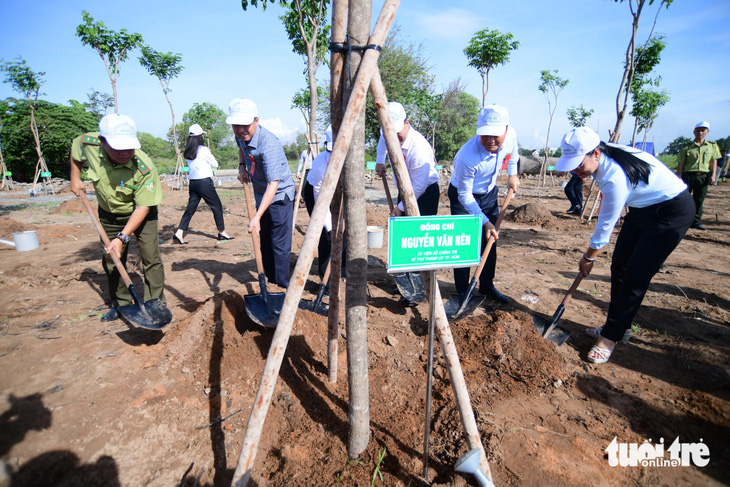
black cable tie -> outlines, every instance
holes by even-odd
[[[339,53],[343,53],[351,51],[364,51],[368,49],[374,49],[381,53],[382,50],[382,46],[375,44],[370,44],[363,46],[356,46],[352,45],[348,46],[345,46],[345,43],[338,43],[330,42],[329,49],[333,52]]]

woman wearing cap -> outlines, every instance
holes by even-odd
[[[201,198],[207,203],[213,213],[218,233],[218,240],[233,240],[226,232],[223,215],[222,203],[215,189],[212,169],[218,167],[218,162],[204,143],[203,130],[199,124],[194,124],[189,127],[189,137],[185,148],[184,155],[189,167],[189,198],[188,203],[177,230],[173,237],[173,242],[179,244],[188,244],[183,240],[184,234],[188,229],[190,221],[196,211]]]
[[[599,338],[587,355],[589,361],[598,364],[608,362],[617,341],[627,342],[631,335],[631,324],[652,279],[665,260],[678,245],[693,221],[695,209],[693,200],[683,182],[660,161],[647,153],[630,147],[601,142],[599,136],[591,128],[579,127],[566,134],[561,142],[562,156],[556,164],[557,171],[570,171],[583,178],[593,175],[603,194],[602,206],[597,225],[586,251],[579,262],[579,269],[585,278],[591,271],[595,260],[608,241],[625,204],[629,209],[616,241],[611,266],[611,296],[605,326],[586,329],[588,334]]]

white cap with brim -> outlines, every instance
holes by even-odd
[[[200,125],[196,123],[196,124],[191,125],[189,128],[189,136],[197,136],[201,135],[206,134],[206,130],[205,132]]]
[[[402,131],[404,127],[407,116],[404,108],[402,104],[398,102],[389,102],[389,107],[394,128],[396,133],[398,133]]]
[[[250,125],[258,115],[257,106],[252,100],[237,98],[231,101],[228,107],[228,116],[226,119],[226,123],[232,125]]]
[[[509,124],[509,118],[507,109],[497,104],[492,104],[481,109],[478,116],[477,129],[477,135],[495,136],[498,137],[504,134]]]
[[[326,150],[331,151],[333,150],[333,134],[332,127],[333,126],[329,125],[326,130],[325,135],[325,146]]]
[[[561,142],[561,150],[562,154],[555,166],[555,170],[567,172],[576,169],[581,163],[585,156],[599,146],[600,142],[600,138],[596,132],[587,127],[578,127],[565,134]]]
[[[104,138],[109,146],[113,149],[118,150],[141,149],[141,144],[137,137],[136,125],[130,117],[118,114],[110,114],[103,117],[99,123],[99,130],[100,136]]]
[[[710,128],[710,123],[706,121],[702,121],[695,126],[695,128],[707,128],[709,132]]]

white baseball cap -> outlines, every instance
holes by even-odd
[[[405,121],[407,117],[405,110],[402,104],[398,102],[389,102],[389,107],[394,128],[397,133],[401,132],[404,127]]]
[[[707,128],[709,132],[710,128],[710,123],[706,121],[702,121],[695,126],[695,128],[702,128],[700,127]]]
[[[556,171],[571,171],[578,167],[587,154],[591,152],[598,147],[601,141],[597,133],[588,127],[578,127],[565,134],[561,142],[561,150],[562,154],[555,166]]]
[[[237,125],[250,125],[258,115],[257,105],[252,101],[248,99],[235,98],[230,103],[228,107],[228,116],[226,119],[226,124]]]
[[[509,116],[506,108],[496,104],[492,104],[481,109],[478,116],[477,128],[476,135],[499,136],[504,134],[509,124]]]
[[[99,133],[113,149],[118,150],[140,149],[141,145],[138,139],[135,122],[128,116],[117,114],[110,114],[104,116],[99,123]]]
[[[191,125],[189,128],[189,136],[196,136],[204,134],[206,134],[206,130],[205,132],[200,125],[196,123],[196,124]]]
[[[332,127],[333,126],[329,125],[326,130],[325,135],[325,146],[326,150],[331,151],[333,150],[333,134]]]

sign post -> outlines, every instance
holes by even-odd
[[[430,297],[428,358],[427,371],[427,390],[424,435],[423,469],[423,477],[428,479],[428,466],[432,389],[435,320],[436,270],[444,268],[469,267],[479,265],[480,258],[482,230],[481,217],[470,215],[453,215],[449,216],[390,217],[389,222],[388,255],[388,273],[392,274],[417,271],[428,271]]]

